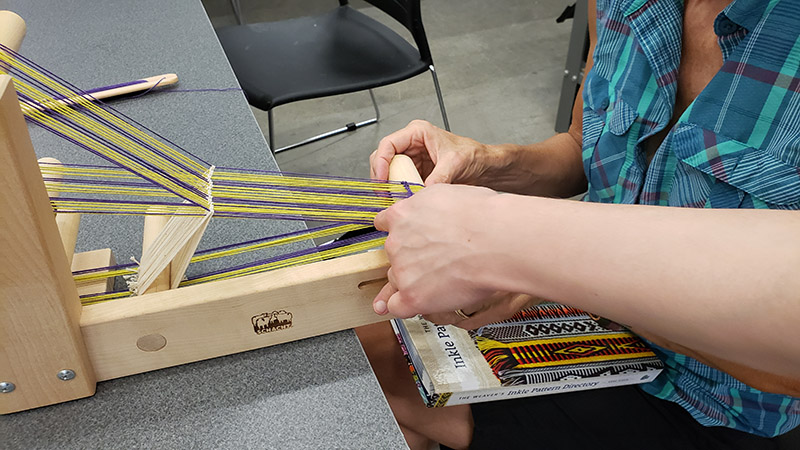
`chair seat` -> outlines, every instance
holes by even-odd
[[[386,26],[347,6],[342,6],[324,14],[281,21],[232,26],[219,29],[217,33],[229,60],[250,104],[263,110],[294,101],[352,92],[378,87],[407,79],[428,70],[428,63],[421,60],[418,50]]]

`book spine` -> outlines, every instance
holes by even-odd
[[[642,384],[643,375],[647,374],[647,379],[651,380],[658,376],[661,370],[650,371],[628,374],[611,375],[602,377],[545,383],[534,385],[507,386],[497,388],[440,394],[440,399],[433,407],[451,406],[500,400],[514,398],[526,397],[587,390],[636,384]],[[443,396],[445,400],[441,401]]]
[[[433,407],[444,406],[449,398],[449,393],[441,396],[435,394],[431,395],[434,391],[430,379],[424,372],[424,367],[412,352],[413,347],[409,347],[405,342],[410,340],[407,335],[407,331],[402,321],[393,319],[390,322],[410,370],[412,377],[423,400],[427,407]],[[436,404],[441,401],[441,405]]]

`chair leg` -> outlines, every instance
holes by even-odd
[[[378,105],[372,89],[369,89],[369,93],[375,112],[375,120],[376,122],[380,120],[380,113]]]
[[[273,114],[273,110],[271,109],[267,111],[268,115],[268,141],[269,147],[275,154],[276,152],[274,144],[274,129]]]
[[[442,95],[437,75],[434,66],[430,64],[429,69],[432,75],[433,81],[435,88],[444,125],[444,128],[448,131],[450,131],[450,128]]]
[[[361,127],[377,123],[380,118],[380,112],[372,88],[369,93],[375,112],[376,117],[360,122],[352,122],[347,124],[342,127],[326,132],[290,145],[275,149],[273,137],[272,109],[268,112],[269,124],[269,140],[270,148],[273,149],[273,153],[277,153],[292,149],[343,133],[353,131]]]
[[[230,3],[232,8],[238,24],[242,26],[243,23],[241,15],[241,9],[239,0],[230,0]]]

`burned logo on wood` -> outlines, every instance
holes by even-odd
[[[252,317],[251,320],[255,334],[261,334],[289,328],[292,326],[292,321],[293,317],[292,313],[284,310],[280,310],[267,313],[263,313]]]

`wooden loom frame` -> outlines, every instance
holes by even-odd
[[[283,343],[386,320],[372,311],[371,302],[385,281],[388,263],[384,250],[380,250],[228,280],[224,280],[84,306],[80,302],[70,265],[77,225],[62,227],[63,243],[10,75],[0,75],[0,166],[5,170],[0,182],[0,382],[13,382],[14,390],[0,394],[0,415],[94,395],[96,382]],[[16,50],[25,32],[24,21],[14,14],[0,11],[0,42]],[[268,332],[256,332],[256,317],[282,311],[291,313],[291,324]],[[391,179],[422,182],[411,160],[405,157],[391,165]],[[108,251],[75,254],[75,262],[95,258],[94,267],[108,265]],[[65,368],[75,372],[73,379],[63,380],[58,375]]]

